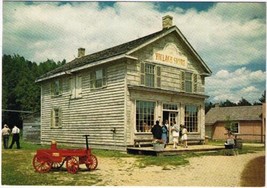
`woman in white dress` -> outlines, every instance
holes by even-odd
[[[173,142],[173,148],[176,149],[178,144],[179,144],[179,134],[180,128],[176,123],[174,120],[174,125],[172,127],[171,132],[172,130]]]

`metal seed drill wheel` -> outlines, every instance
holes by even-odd
[[[33,159],[33,166],[36,171],[40,173],[44,173],[49,171],[50,170],[52,166],[52,162],[46,157],[41,157],[37,155],[35,155]]]
[[[74,174],[78,171],[79,167],[79,163],[77,159],[74,157],[67,157],[66,163],[66,167],[68,172]]]
[[[86,166],[88,170],[95,170],[97,168],[98,162],[98,161],[95,155],[90,155],[88,158],[88,163],[86,163]]]

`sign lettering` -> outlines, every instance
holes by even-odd
[[[155,52],[153,56],[153,59],[156,61],[167,63],[175,64],[176,65],[180,67],[185,68],[187,67],[187,60],[185,56],[181,55],[181,54],[177,48],[174,44],[167,44],[163,50]]]

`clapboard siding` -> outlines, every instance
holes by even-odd
[[[125,96],[124,92],[125,82],[125,63],[117,63],[115,62],[105,67],[107,71],[107,86],[100,89],[90,89],[90,71],[95,70],[96,69],[88,69],[76,74],[82,76],[82,98],[70,99],[70,77],[62,77],[63,83],[63,89],[62,96],[56,97],[51,97],[50,86],[50,82],[46,82],[42,84],[42,109],[41,116],[42,120],[41,139],[42,143],[47,143],[53,140],[64,143],[84,143],[84,138],[81,136],[85,134],[90,134],[89,142],[94,145],[102,145],[102,147],[107,147],[116,144],[120,147],[124,145],[124,137],[125,131],[124,127],[125,121],[125,112],[124,108],[125,104]],[[51,118],[51,111],[54,107],[60,107],[62,111],[62,128],[51,128],[50,124]],[[116,131],[115,135],[111,130],[116,127]]]
[[[140,74],[141,62],[150,63],[161,67],[161,89],[180,92],[183,91],[181,86],[182,80],[181,76],[181,72],[186,71],[192,72],[197,75],[197,89],[196,93],[204,94],[204,83],[202,83],[200,75],[199,75],[203,70],[188,48],[182,41],[181,39],[177,38],[175,34],[171,34],[167,36],[160,39],[156,41],[151,45],[149,45],[134,53],[133,55],[138,57],[138,61],[127,66],[127,83],[131,85],[140,85]],[[187,58],[188,62],[188,66],[186,70],[172,65],[167,63],[165,65],[153,62],[153,59],[152,59],[155,49],[162,50],[166,44],[171,42],[176,44],[178,48]]]

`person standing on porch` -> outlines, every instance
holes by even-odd
[[[159,126],[159,121],[156,121],[156,124],[152,127],[151,131],[153,135],[153,138],[156,139],[161,140],[162,138],[162,129],[160,125]]]
[[[174,121],[174,126],[173,124],[172,128],[171,132],[172,130],[173,142],[173,148],[176,149],[177,147],[178,144],[179,146],[179,134],[180,128],[176,123],[176,121]]]
[[[168,129],[165,123],[164,125],[163,123],[162,128],[162,139],[164,143],[164,146],[165,148],[168,141]]]
[[[20,140],[19,132],[20,134],[20,129],[16,126],[14,126],[12,130],[12,136],[13,134],[12,141],[12,142],[9,148],[10,149],[12,149],[13,146],[16,141],[17,149],[20,149],[20,143],[19,138]]]
[[[169,132],[170,128],[169,121],[166,119],[164,124],[164,121],[162,125],[165,125],[167,129],[167,136],[166,143],[169,143]]]
[[[183,124],[182,127],[182,138],[181,139],[183,143],[183,147],[187,148],[188,147],[187,142],[187,130],[185,126]]]

